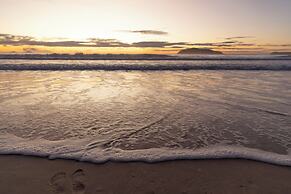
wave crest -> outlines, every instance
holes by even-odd
[[[200,70],[256,70],[256,71],[260,70],[283,71],[291,71],[291,64],[287,65],[285,64],[263,65],[254,65],[256,64],[248,65],[249,64],[243,65],[233,65],[229,64],[221,65],[222,64],[196,65],[188,64],[184,64],[171,65],[161,64],[147,64],[149,65],[141,64],[130,65],[126,64],[81,64],[83,65],[77,64],[36,64],[38,65],[32,64],[0,64],[0,70],[27,71],[25,70],[34,71],[58,71],[81,70],[93,70],[114,71],[177,71]]]

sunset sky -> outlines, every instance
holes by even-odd
[[[77,52],[94,53],[175,53],[181,49],[194,47],[201,48],[208,48],[228,53],[266,53],[274,51],[291,51],[291,0],[286,0],[0,0],[0,53],[50,53],[54,52],[61,53],[73,53]]]

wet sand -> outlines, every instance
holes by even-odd
[[[212,194],[216,193],[223,194],[259,193],[266,194],[286,194],[291,193],[291,168],[252,161],[244,160],[205,160],[183,161],[172,161],[153,164],[141,163],[142,162],[122,163],[111,162],[104,164],[95,164],[65,160],[49,160],[41,158],[22,156],[0,156],[0,194],[43,194],[47,193],[74,194],[95,194],[99,193],[112,194],[157,194],[161,193],[174,194]]]

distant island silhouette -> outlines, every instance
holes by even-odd
[[[210,55],[211,54],[216,55],[220,55],[224,53],[217,51],[215,51],[210,49],[204,48],[186,48],[188,49],[184,49],[178,52],[178,54],[206,54]]]
[[[291,56],[291,52],[272,52],[271,55],[284,55]]]

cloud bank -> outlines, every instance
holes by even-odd
[[[270,47],[278,48],[283,47],[287,48],[291,47],[291,44],[257,44],[254,42],[247,42],[243,39],[247,38],[251,38],[251,36],[246,36],[226,37],[223,41],[202,43],[184,42],[155,41],[144,41],[129,43],[123,42],[116,39],[111,39],[91,38],[84,40],[80,41],[76,40],[58,39],[37,39],[36,37],[26,36],[22,36],[2,33],[0,36],[0,46],[24,46],[30,48],[23,48],[23,51],[29,53],[35,53],[39,51],[39,47],[38,49],[34,48],[37,46],[48,47],[59,47],[68,48],[72,47],[81,48],[143,48],[152,48],[159,51],[170,51],[179,50],[187,48],[202,48],[224,50],[235,50],[239,51],[250,50],[270,49]],[[164,35],[168,33],[161,31],[145,30],[141,30],[139,31],[131,31],[132,33],[153,34],[159,34]]]
[[[140,34],[149,35],[168,35],[168,32],[163,31],[151,30],[134,30],[132,31],[127,31],[127,32]]]
[[[176,42],[156,41],[145,41],[130,43],[126,43],[119,41],[115,39],[108,39],[90,38],[85,41],[78,41],[70,40],[66,41],[62,40],[58,41],[47,41],[39,40],[33,37],[27,36],[19,36],[7,34],[0,34],[0,45],[13,46],[35,46],[58,47],[97,47],[95,48],[101,47],[99,48],[106,47],[126,47],[149,48],[163,48],[176,46],[179,47],[192,46],[192,44],[187,42]]]

